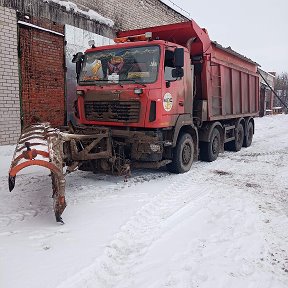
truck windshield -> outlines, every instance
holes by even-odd
[[[156,81],[158,72],[160,54],[160,50],[158,46],[147,46],[143,47],[125,48],[92,52],[87,53],[85,56],[79,80],[79,84],[105,85],[106,84],[123,82],[121,84],[130,83],[151,83]]]

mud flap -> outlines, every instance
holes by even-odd
[[[23,130],[15,149],[9,172],[8,183],[10,192],[14,189],[15,185],[16,175],[23,169],[30,166],[43,166],[51,171],[52,184],[54,204],[54,211],[57,223],[58,222],[64,223],[61,216],[66,206],[65,195],[65,181],[63,171],[63,142],[60,136],[60,131],[51,127],[49,123],[37,124],[29,126]]]

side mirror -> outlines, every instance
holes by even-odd
[[[182,78],[184,76],[184,72],[183,68],[179,67],[177,67],[173,69],[172,72],[172,77],[175,78]]]
[[[82,67],[82,66],[84,55],[82,52],[79,52],[74,55],[73,56],[72,63],[76,63],[76,73],[77,83],[79,80],[80,74]]]
[[[85,55],[81,52],[79,52],[73,55],[72,63],[82,62],[83,60],[83,55]]]
[[[176,68],[180,67],[178,68],[184,67],[184,48],[176,48],[174,52],[174,65]]]

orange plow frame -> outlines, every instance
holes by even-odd
[[[30,166],[39,166],[47,168],[51,171],[52,185],[54,204],[54,211],[57,222],[64,223],[61,216],[66,206],[65,195],[65,175],[74,171],[84,162],[99,159],[110,159],[110,163],[116,160],[112,156],[112,146],[109,129],[105,128],[93,128],[93,130],[83,128],[75,132],[73,127],[69,126],[67,131],[61,131],[51,127],[49,123],[42,123],[29,126],[23,130],[15,149],[9,172],[8,182],[10,191],[14,190],[16,175],[23,169]],[[99,143],[107,149],[98,151]],[[83,141],[90,142],[84,148]]]
[[[65,195],[65,181],[63,171],[62,154],[63,142],[61,139],[59,130],[51,128],[48,123],[38,124],[30,126],[23,130],[16,147],[10,168],[8,180],[10,193],[14,189],[16,176],[24,168],[31,166],[43,166],[51,171],[54,205],[54,211],[57,223],[58,222],[64,223],[61,216],[66,206]],[[47,151],[36,149],[31,149],[32,146],[42,146],[46,147]],[[37,158],[39,155],[42,159]],[[40,138],[41,142],[38,142]]]

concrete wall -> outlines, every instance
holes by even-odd
[[[18,60],[17,41],[17,28],[16,11],[11,9],[5,8],[0,6],[0,48],[1,46],[0,55],[0,144],[8,144],[15,143],[19,136],[21,128],[20,121],[20,111],[19,88]]]
[[[70,25],[65,25],[65,39],[66,43],[65,48],[66,68],[66,101],[67,121],[71,121],[76,124],[74,113],[74,103],[77,99],[76,88],[77,82],[76,80],[75,63],[72,63],[73,56],[78,52],[84,52],[87,48],[87,44],[89,40],[94,40],[96,46],[100,46],[107,45],[114,43],[112,39],[102,36]]]

